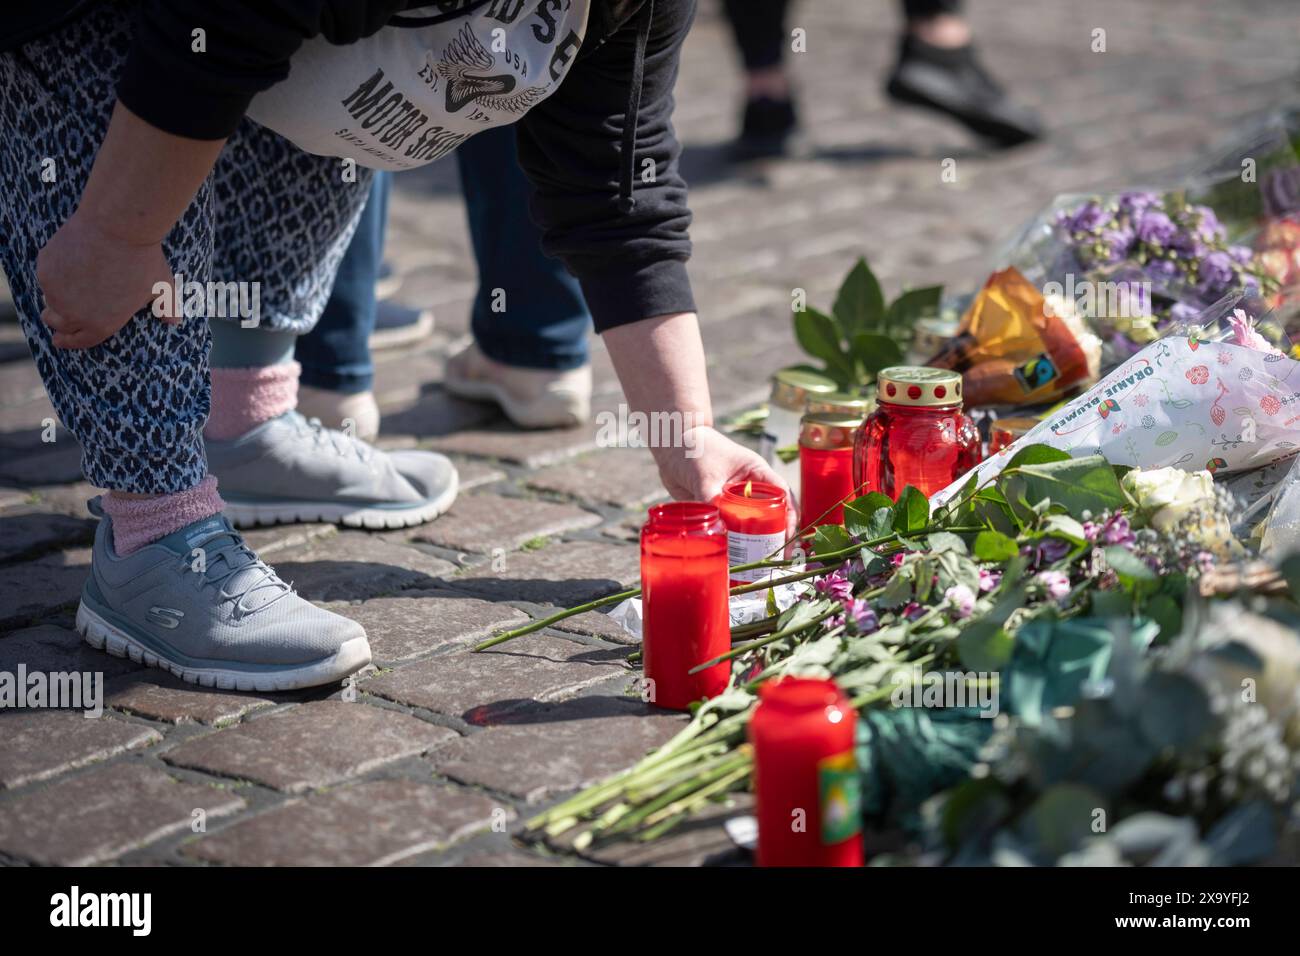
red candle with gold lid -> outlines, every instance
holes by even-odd
[[[754,749],[754,785],[758,826],[757,862],[759,866],[860,866],[864,863],[861,830],[860,789],[854,749],[857,715],[836,683],[832,680],[787,677],[770,681],[759,687],[759,701],[747,730]]]
[[[699,502],[672,502],[651,507],[641,534],[641,575],[643,610],[643,671],[648,700],[657,706],[685,711],[692,702],[715,696],[725,690],[731,669],[725,660],[693,675],[691,669],[731,650],[728,585],[727,528],[716,506]]]
[[[843,503],[856,497],[853,470],[853,447],[856,432],[862,421],[858,417],[831,413],[811,413],[803,416],[800,439],[801,485],[800,492],[800,527],[843,523]]]
[[[862,495],[875,490],[893,499],[909,484],[928,495],[944,488],[982,460],[979,432],[962,411],[962,378],[959,372],[926,367],[900,366],[883,369],[878,376],[878,407],[857,432],[853,457],[854,484]]]

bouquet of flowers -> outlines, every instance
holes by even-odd
[[[1223,501],[1207,475],[1178,473],[1180,491],[1171,497],[1167,479],[1041,445],[1023,447],[986,488],[936,512],[921,493],[908,487],[896,502],[871,494],[846,505],[844,524],[817,529],[811,568],[784,579],[803,582],[804,595],[786,610],[734,628],[729,690],[699,707],[688,727],[640,762],[537,816],[528,824],[530,837],[579,852],[596,841],[654,840],[749,784],[754,762],[745,731],[760,683],[786,675],[834,677],[860,712],[857,758],[867,830],[901,833],[910,841],[903,862],[1167,862],[1227,864],[1268,860],[1294,836],[1300,737],[1291,699],[1300,654],[1253,629],[1230,635],[1189,596],[1189,584],[1214,565],[1224,526]],[[1259,707],[1238,705],[1230,690],[1242,674],[1272,687]],[[929,693],[935,687],[961,690],[957,700]],[[1104,836],[1094,827],[1099,810],[1107,816]]]

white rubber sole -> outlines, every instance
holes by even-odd
[[[390,530],[416,526],[433,520],[447,511],[453,505],[458,493],[458,476],[454,476],[449,486],[439,497],[421,505],[398,509],[383,509],[321,501],[281,502],[254,503],[233,501],[226,497],[224,514],[238,529],[287,523],[321,522],[371,530]]]
[[[314,687],[337,682],[371,663],[371,650],[365,636],[347,641],[330,657],[305,666],[270,672],[251,672],[218,668],[191,668],[162,658],[138,642],[128,633],[110,623],[82,603],[79,607],[76,618],[76,628],[88,644],[113,656],[127,658],[135,662],[167,671],[186,682],[223,690],[270,692]]]

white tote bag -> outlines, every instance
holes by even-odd
[[[356,43],[336,46],[319,37],[309,40],[293,55],[288,79],[255,97],[246,115],[312,154],[349,158],[364,166],[388,171],[419,167],[446,155],[477,131],[512,123],[556,90],[573,64],[585,32],[591,0],[560,0],[538,3],[522,0],[500,0],[466,14],[423,26],[390,25]],[[431,6],[408,10],[401,16],[412,20],[442,14],[441,8]]]

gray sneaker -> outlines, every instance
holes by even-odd
[[[75,626],[89,644],[114,655],[166,670],[188,682],[225,689],[265,692],[315,686],[339,681],[370,663],[371,651],[362,625],[320,608],[302,598],[259,559],[222,515],[216,515],[193,523],[123,558],[113,550],[111,519],[102,516],[95,536],[90,577],[84,588]]]
[[[394,529],[425,523],[444,513],[454,502],[459,485],[455,467],[446,457],[433,452],[412,450],[388,453],[292,411],[270,420],[232,441],[206,441],[209,472],[217,477],[227,514],[238,528],[287,522],[321,521],[371,529]]]

